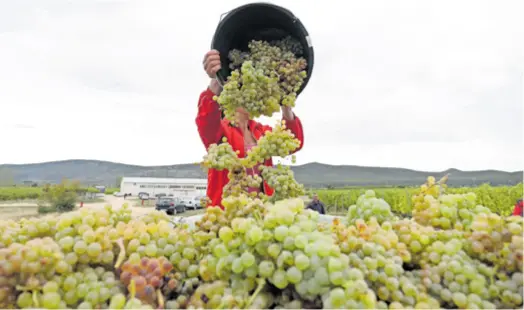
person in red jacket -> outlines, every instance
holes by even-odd
[[[512,215],[523,216],[523,200],[521,199],[519,199],[515,205]]]
[[[273,129],[269,126],[263,125],[253,120],[249,119],[248,113],[242,108],[237,109],[236,114],[236,125],[231,124],[229,120],[223,118],[218,103],[212,98],[220,93],[222,88],[216,79],[216,73],[221,68],[219,52],[215,50],[211,50],[205,55],[203,63],[205,71],[211,80],[208,88],[200,94],[196,123],[200,137],[206,149],[212,144],[218,144],[225,137],[234,150],[239,152],[239,157],[243,158],[246,154],[266,132]],[[208,174],[208,180],[207,195],[210,200],[208,206],[219,206],[223,208],[221,204],[223,188],[229,181],[228,176],[228,171],[224,170],[220,171],[213,169],[209,169]],[[300,120],[293,112],[291,108],[282,106],[281,111],[287,127],[295,136],[300,142],[300,146],[295,152],[302,148],[304,141],[304,135],[302,125]],[[260,189],[250,189],[250,191],[262,191],[268,196],[272,195],[273,191],[264,180],[264,183]],[[259,173],[257,167],[249,169],[248,173],[255,174]],[[265,161],[264,165],[268,166],[272,166],[272,159]]]

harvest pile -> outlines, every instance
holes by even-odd
[[[294,180],[292,171],[284,166],[263,168],[262,175],[276,192],[271,196],[248,192],[248,187],[260,187],[262,177],[246,177],[246,169],[275,156],[289,156],[300,144],[282,123],[261,139],[245,158],[239,158],[227,142],[211,145],[202,163],[208,169],[228,169],[230,181],[225,188],[222,203],[225,208],[209,207],[194,227],[173,225],[165,213],[154,211],[141,218],[131,218],[129,208],[92,210],[86,208],[58,216],[0,222],[0,308],[163,309],[228,308],[273,308],[284,309],[341,308],[345,309],[456,308],[522,308],[523,279],[522,218],[502,217],[475,203],[475,194],[447,194],[445,180],[437,182],[431,176],[412,199],[415,207],[412,220],[394,217],[389,204],[379,198],[371,191],[362,196],[345,218],[326,223],[319,220],[319,213],[305,209],[302,199],[303,187]]]

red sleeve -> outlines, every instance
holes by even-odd
[[[304,141],[304,134],[302,125],[300,120],[295,114],[293,120],[285,120],[286,127],[291,131],[300,142],[300,146],[293,152],[291,153],[294,153],[298,151],[303,147]]]
[[[522,212],[522,204],[516,204],[514,208],[513,213],[512,215],[516,215],[520,216]]]
[[[209,144],[218,143],[223,136],[223,132],[221,124],[221,114],[218,103],[213,98],[214,94],[209,88],[201,93],[198,104],[198,113],[196,119],[197,128],[201,139],[207,151]]]

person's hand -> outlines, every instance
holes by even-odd
[[[218,51],[216,50],[211,50],[205,54],[203,62],[203,66],[206,73],[211,79],[215,79],[216,78],[216,74],[221,68],[220,56]]]
[[[287,106],[281,105],[281,110],[284,121],[285,120],[291,121],[294,120],[294,114],[291,107]]]

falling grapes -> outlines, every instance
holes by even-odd
[[[202,164],[204,168],[211,169],[222,170],[227,169],[232,167],[241,166],[236,152],[232,148],[230,144],[228,143],[226,138],[222,138],[222,143],[218,144],[212,144],[209,146],[207,154],[204,157]]]
[[[279,164],[275,168],[271,167],[261,167],[261,173],[264,180],[266,180],[269,186],[274,189],[275,193],[272,195],[271,199],[274,201],[283,199],[283,197],[290,197],[290,198],[302,196],[305,192],[303,186],[295,181],[293,172],[289,166],[284,166]]]
[[[266,132],[264,136],[257,141],[257,145],[248,152],[246,157],[242,160],[242,164],[247,167],[252,167],[258,164],[264,163],[267,160],[274,156],[285,157],[289,155],[300,146],[300,142],[290,131],[286,129],[285,121],[282,121],[282,123],[275,126],[271,132]]]
[[[248,53],[237,50],[230,51],[228,56],[231,62],[230,67],[233,71],[224,86],[220,95],[215,98],[224,112],[226,118],[234,123],[237,109],[242,107],[253,119],[262,115],[269,116],[280,110],[280,105],[294,107],[297,95],[307,75],[306,71],[307,63],[305,59],[299,56],[303,53],[300,43],[288,36],[280,41],[267,42],[263,41],[253,41],[248,44]]]

